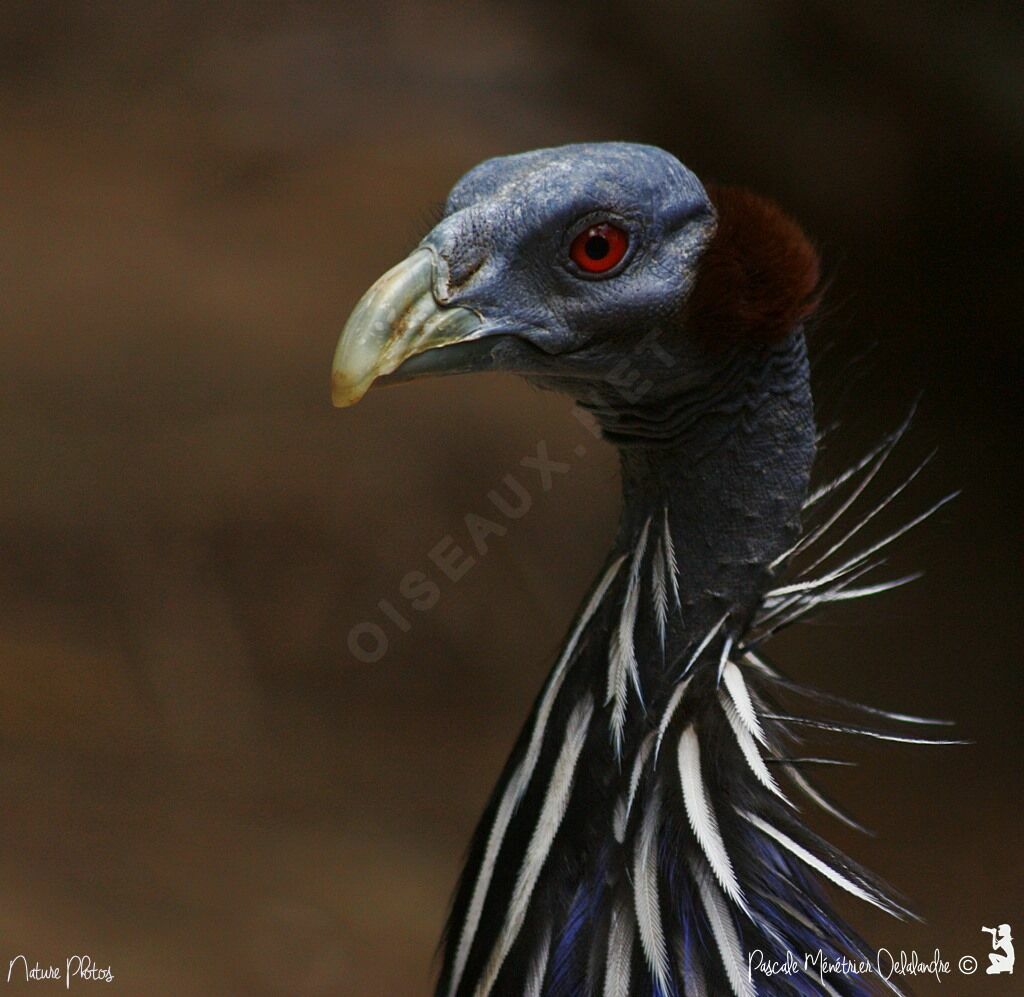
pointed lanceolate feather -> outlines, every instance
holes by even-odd
[[[686,678],[677,684],[672,693],[666,706],[656,734],[655,749],[655,760],[657,760],[664,737],[676,713],[690,683],[690,678]]]
[[[702,638],[693,652],[688,659],[686,664],[679,677],[685,676],[692,669],[703,653],[723,627],[728,619],[728,614],[724,614],[716,623]]]
[[[724,896],[709,873],[694,863],[692,870],[697,883],[701,901],[711,929],[711,933],[718,950],[718,955],[726,974],[732,993],[737,997],[755,997],[755,990],[749,975],[738,933]]]
[[[913,518],[908,522],[848,560],[836,571],[846,571],[862,563],[928,519],[950,502],[959,496],[959,490],[951,493],[934,503],[923,512]]]
[[[857,486],[824,523],[809,532],[800,540],[792,551],[793,556],[813,544],[830,530],[852,506],[879,472],[908,428],[916,410],[916,403],[903,423],[882,447],[877,458]]]
[[[804,863],[852,895],[869,903],[896,917],[903,919],[907,912],[874,890],[853,880],[846,874],[813,853],[794,839],[755,814],[740,810],[741,816]]]
[[[607,956],[602,997],[631,997],[632,956],[635,936],[635,922],[633,912],[624,904],[616,904],[612,911],[607,946]]]
[[[766,745],[767,741],[754,707],[740,668],[734,662],[728,662],[725,667],[723,677],[723,682],[740,718],[748,730],[760,744]]]
[[[635,645],[635,630],[640,594],[640,570],[646,548],[650,519],[648,519],[642,530],[633,555],[621,615],[611,638],[607,692],[605,704],[614,703],[611,718],[611,732],[617,758],[621,753],[629,680],[634,686],[638,694],[642,699]]]
[[[784,768],[788,777],[795,784],[817,805],[843,823],[852,828],[870,836],[872,832],[834,804],[826,797],[793,765],[786,765]]]
[[[842,537],[821,554],[809,565],[802,569],[802,574],[807,574],[826,561],[843,547],[858,533],[871,522],[901,494],[919,475],[930,462],[935,454],[934,450],[898,485],[892,490],[866,514],[861,517]]]
[[[613,816],[613,827],[615,839],[621,844],[625,837],[626,828],[641,779],[654,743],[654,733],[650,732],[642,741],[634,759],[627,793],[619,796]]]
[[[732,634],[728,634],[725,639],[719,658],[716,680],[717,684],[721,685],[724,669],[729,661],[729,657],[733,647],[734,637]]]
[[[945,739],[912,737],[900,735],[852,724],[832,721],[823,721],[807,717],[779,714],[763,714],[767,719],[814,728],[835,733],[857,735],[879,740],[911,744],[945,746],[970,744],[970,742],[962,739]]]
[[[661,910],[658,875],[659,865],[658,856],[659,844],[658,840],[660,816],[660,792],[656,789],[652,794],[646,808],[634,851],[633,872],[634,903],[640,941],[648,966],[661,993],[669,994],[668,973],[668,956]]]
[[[624,561],[623,556],[611,563],[582,612],[553,670],[537,711],[526,752],[506,787],[489,833],[483,860],[476,878],[456,950],[448,991],[451,997],[457,992],[476,932],[499,853],[513,813],[532,778],[547,729],[547,723],[564,679],[566,670],[575,652],[580,636],[593,616]]]
[[[666,583],[666,567],[663,546],[663,541],[660,537],[656,545],[652,562],[652,591],[655,607],[656,622],[660,646],[664,651],[666,634],[668,610],[668,595]]]
[[[684,804],[690,825],[709,865],[724,891],[732,901],[745,910],[746,904],[718,825],[714,811],[706,789],[701,769],[701,749],[696,724],[691,724],[682,733],[679,740],[677,756],[679,774]]]
[[[507,955],[518,936],[526,916],[529,903],[568,805],[577,763],[584,744],[593,710],[593,701],[588,695],[575,708],[569,718],[563,743],[556,761],[551,779],[538,820],[519,871],[501,932],[476,991],[477,997],[487,997],[493,987]]]
[[[793,806],[785,796],[767,767],[758,749],[757,742],[747,726],[742,721],[732,700],[721,695],[722,707],[745,760],[754,775],[762,785],[788,805]]]
[[[858,765],[854,761],[814,756],[780,756],[767,759],[765,763],[794,767],[802,765],[815,765],[852,767]]]
[[[653,733],[647,735],[641,743],[635,759],[631,774],[625,812],[626,821],[628,820],[646,764],[651,752],[654,741]]]
[[[753,652],[749,650],[744,656],[754,666],[768,671],[777,686],[818,701],[835,705],[857,712],[911,725],[934,726],[953,726],[953,721],[925,717],[886,710],[807,686],[784,677]]]
[[[854,588],[844,588],[822,595],[819,601],[826,602],[835,602],[852,600],[872,596],[899,588],[923,578],[923,572],[914,572],[905,576],[871,585]]]
[[[674,603],[677,609],[681,608],[679,586],[679,572],[674,543],[669,522],[668,509],[667,504],[663,510],[663,521],[664,553],[667,572],[670,580],[673,593]]]
[[[813,490],[802,503],[803,510],[807,511],[828,495],[839,488],[870,464],[889,443],[892,435],[884,439],[853,464],[834,478]]]
[[[544,983],[550,952],[551,932],[549,927],[544,934],[530,967],[523,993],[523,997],[542,997]]]

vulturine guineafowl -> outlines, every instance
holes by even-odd
[[[539,386],[570,393],[620,452],[624,505],[615,545],[579,613],[480,822],[451,911],[437,993],[443,997],[594,995],[854,994],[873,987],[861,964],[874,954],[834,912],[825,893],[826,882],[900,917],[908,913],[875,878],[816,835],[789,798],[804,797],[849,820],[807,780],[808,767],[827,760],[798,756],[796,731],[815,728],[904,741],[942,741],[897,732],[939,722],[885,712],[814,692],[785,678],[764,655],[766,638],[822,605],[878,592],[904,581],[864,581],[884,547],[925,515],[854,554],[847,544],[892,496],[848,525],[848,513],[892,451],[900,431],[839,478],[812,491],[810,482],[817,441],[803,328],[819,301],[819,259],[801,229],[772,203],[738,188],[705,186],[670,154],[650,146],[604,142],[537,151],[485,161],[455,184],[439,222],[410,256],[378,280],[357,305],[339,341],[332,371],[335,404],[354,404],[374,382],[480,370],[514,371]],[[792,715],[779,705],[795,695],[869,717],[875,725]],[[782,964],[792,952],[799,966],[771,978],[748,971],[749,952]]]

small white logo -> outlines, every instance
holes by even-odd
[[[1013,974],[1015,958],[1014,948],[1012,942],[1011,929],[1009,924],[1004,923],[995,928],[982,927],[981,931],[991,934],[993,951],[988,956],[990,963],[985,972],[990,975],[1005,974]]]

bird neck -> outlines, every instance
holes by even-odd
[[[760,708],[766,675],[737,654],[774,572],[796,540],[816,442],[804,341],[798,332],[758,356],[720,357],[716,371],[624,403],[599,387],[580,398],[621,452],[624,508],[613,552],[575,621],[481,821],[452,910],[438,995],[457,997],[519,993],[529,994],[578,992],[629,993],[753,993],[744,969],[743,951],[861,950],[806,877],[776,846],[822,869],[788,810],[764,756],[781,757],[780,729]],[[829,992],[860,993],[859,983],[840,983]],[[847,888],[864,897],[866,889],[853,882]]]
[[[726,632],[743,633],[780,558],[797,539],[815,448],[815,433],[805,345],[802,333],[757,355],[741,354],[719,360],[713,373],[704,372],[699,387],[678,383],[627,405],[620,399],[588,403],[606,434],[619,447],[624,504],[613,553],[641,566],[649,588],[640,592],[635,631],[638,646],[649,643],[659,653],[638,655],[643,661],[671,663],[688,654],[723,616],[730,617]]]

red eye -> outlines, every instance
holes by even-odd
[[[621,261],[627,251],[629,243],[628,234],[623,230],[610,223],[600,223],[581,231],[574,239],[570,248],[570,256],[577,267],[588,273],[599,274],[609,271]]]

